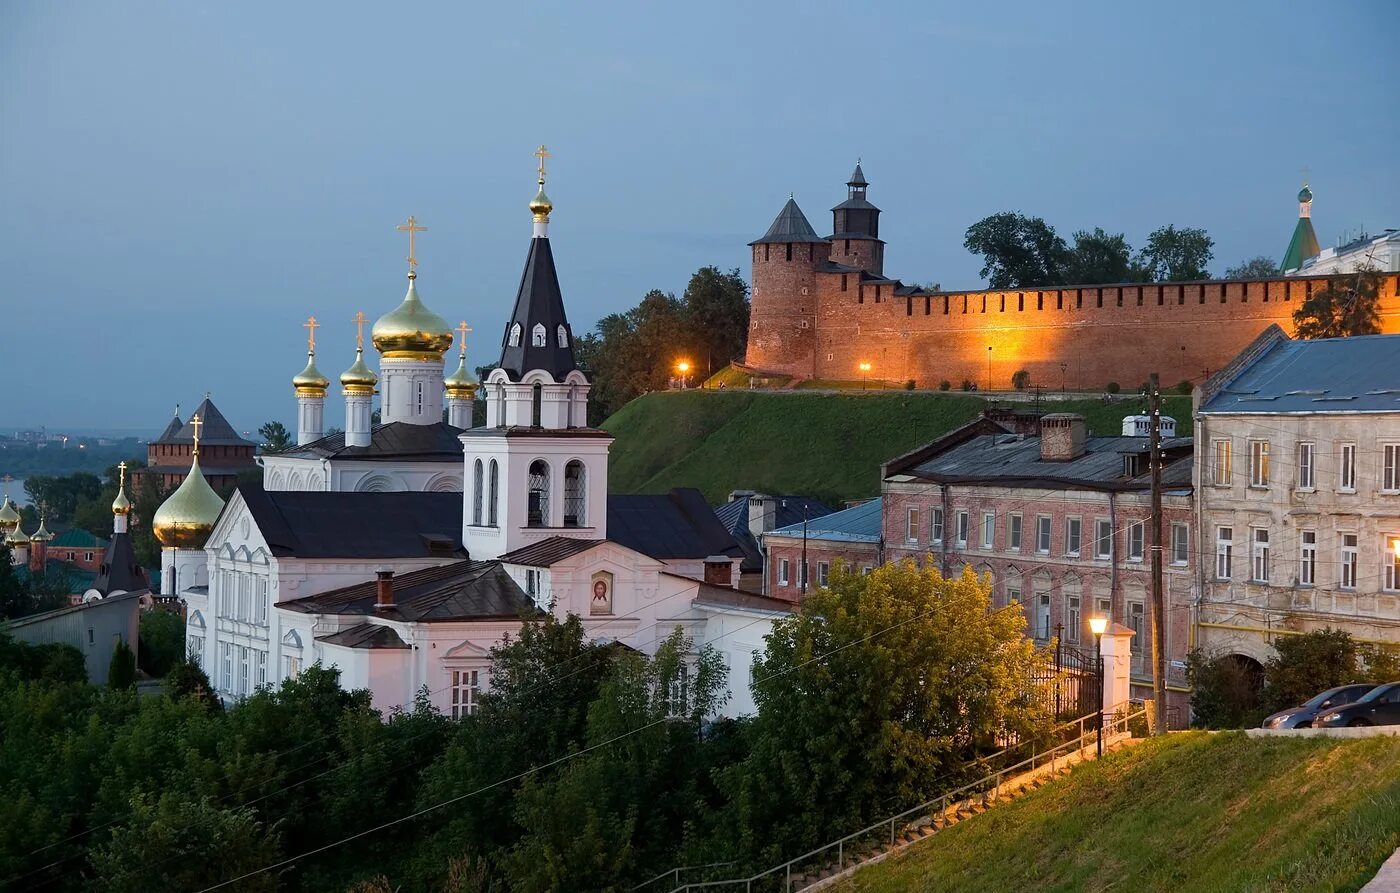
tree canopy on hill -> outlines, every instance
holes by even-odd
[[[982,276],[991,288],[1013,288],[1102,283],[1182,281],[1208,278],[1207,265],[1213,256],[1213,241],[1202,229],[1165,226],[1150,233],[1145,247],[1135,256],[1123,233],[1110,234],[1099,228],[1074,232],[1074,247],[1070,247],[1043,218],[1027,216],[1018,212],[1000,212],[972,224],[966,231],[964,245],[970,252],[983,258]]]
[[[1295,310],[1293,319],[1297,337],[1309,339],[1377,334],[1381,332],[1379,300],[1381,277],[1375,270],[1364,270],[1357,273],[1331,277],[1326,288],[1311,295]]]

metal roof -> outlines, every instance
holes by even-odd
[[[377,606],[378,581],[372,580],[308,597],[279,603],[277,607],[301,613],[367,615],[408,622],[444,622],[536,616],[541,611],[503,568],[500,561],[487,561],[462,561],[394,576],[393,581],[394,606],[383,608]],[[352,647],[364,647],[345,642]]]
[[[399,649],[406,650],[410,647],[392,627],[376,624],[366,621],[333,634],[316,637],[316,641],[358,649]]]
[[[1369,413],[1400,413],[1400,335],[1374,335],[1345,338],[1306,340],[1281,339],[1249,361],[1230,380],[1217,387],[1198,410],[1204,414]]]
[[[1106,490],[1137,490],[1150,488],[1150,477],[1146,472],[1146,463],[1141,463],[1144,473],[1133,476],[1124,475],[1124,454],[1146,454],[1148,447],[1147,437],[1086,437],[1084,453],[1069,461],[1042,461],[1040,438],[1010,434],[992,434],[974,437],[950,447],[900,472],[931,481],[973,483],[993,483],[1003,485],[1065,487]],[[1163,481],[1172,486],[1191,485],[1191,438],[1169,438],[1162,441],[1164,456]]]
[[[816,519],[809,519],[806,526],[806,535],[809,540],[816,539],[830,541],[855,542],[878,542],[881,536],[882,498],[875,498],[853,507],[832,513]],[[803,537],[803,523],[798,523],[775,529],[770,533],[783,536]]]
[[[553,536],[501,555],[499,559],[502,563],[542,567],[547,567],[606,542],[606,540],[573,538],[564,536]]]
[[[657,495],[609,495],[607,503],[608,540],[659,560],[682,558],[697,559],[717,555],[741,558],[742,552],[732,533],[722,524],[699,490],[692,488],[673,488],[669,493]]]
[[[462,493],[397,492],[264,491],[260,486],[241,485],[238,490],[273,555],[303,558],[357,558],[462,557]]]
[[[463,462],[463,448],[459,438],[463,430],[441,422],[425,425],[402,422],[392,422],[372,428],[369,446],[346,446],[344,432],[335,433],[301,446],[296,446],[271,455],[318,459],[350,459],[370,461],[400,461],[441,462],[459,465]]]
[[[740,572],[757,572],[763,569],[763,554],[749,527],[748,494],[733,498],[714,509],[714,513],[734,537],[744,554]],[[805,513],[809,521],[832,514],[832,509],[818,500],[807,497],[784,495],[753,494],[774,500],[775,519],[774,526],[780,527],[795,523],[800,523]]]
[[[803,243],[807,242],[826,243],[827,240],[818,235],[796,203],[794,199],[790,197],[772,224],[762,237],[749,243],[751,245],[770,243]]]
[[[199,415],[201,421],[200,438],[201,445],[233,445],[256,446],[253,442],[242,438],[207,396],[196,408],[189,418]],[[187,420],[178,431],[171,435],[169,425],[156,443],[166,444],[173,443],[193,443],[194,426]]]
[[[511,319],[507,321],[502,339],[502,351],[499,364],[517,382],[527,371],[538,370],[548,372],[556,382],[578,368],[573,348],[573,335],[567,320],[549,238],[536,237],[531,240]],[[544,326],[543,346],[536,346],[533,333],[536,325]],[[511,344],[511,332],[517,324],[521,329],[515,344]],[[558,336],[560,326],[566,335],[561,345]]]

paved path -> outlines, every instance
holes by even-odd
[[[1400,893],[1400,848],[1383,864],[1375,878],[1368,883],[1361,889],[1360,893]]]

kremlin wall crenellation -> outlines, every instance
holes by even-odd
[[[947,379],[955,387],[966,378],[985,388],[1008,389],[1016,371],[1028,370],[1032,385],[1089,389],[1114,381],[1135,388],[1156,371],[1164,385],[1200,380],[1224,365],[1272,323],[1292,332],[1292,312],[1315,291],[1328,287],[1326,276],[1281,276],[1270,279],[1059,286],[1054,287],[935,292],[911,287],[883,274],[884,242],[878,237],[879,209],[866,200],[867,185],[859,166],[848,183],[849,199],[834,208],[833,236],[819,237],[791,199],[766,234],[752,244],[752,311],[745,365],[752,370],[803,378],[856,380],[861,362],[871,364],[870,377],[930,388]],[[1382,331],[1400,333],[1400,275],[1385,274],[1380,291]]]

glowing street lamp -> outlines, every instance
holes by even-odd
[[[868,382],[868,375],[872,368],[872,364],[867,361],[861,361],[858,366],[858,367],[862,374],[862,390],[866,389]]]
[[[683,360],[678,362],[676,367],[681,379],[681,384],[683,390],[686,386],[687,376],[690,369],[690,365],[687,361]]]
[[[1102,733],[1103,727],[1104,699],[1104,668],[1101,643],[1102,637],[1108,627],[1108,618],[1101,616],[1093,616],[1089,621],[1091,631],[1095,637],[1096,649],[1096,662],[1098,689],[1097,755],[1102,757],[1103,739]]]

